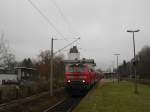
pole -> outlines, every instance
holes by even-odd
[[[51,42],[51,54],[50,67],[50,96],[53,96],[53,41],[54,39],[52,37]]]
[[[112,79],[114,85],[114,72],[113,74],[114,69],[113,64],[113,60],[112,63],[111,67],[112,67],[111,69]]]
[[[54,40],[58,40],[52,37],[51,40],[51,54],[50,67],[50,80],[49,78],[50,82],[50,89],[49,87],[50,91],[50,96],[53,96],[53,58],[54,54],[55,54],[66,48],[81,38],[78,38],[74,41],[67,45],[61,49],[54,53],[53,52],[53,44]]]
[[[133,33],[133,42],[134,54],[134,59],[135,57],[135,43],[134,32]]]
[[[117,74],[118,84],[119,82],[119,77],[118,64],[118,56],[121,54],[113,54],[116,55],[117,61],[116,59],[117,63],[116,62],[117,65]]]
[[[119,76],[118,65],[118,54],[117,57],[117,72],[118,84],[119,82]]]
[[[137,86],[137,80],[136,67],[136,62],[135,63],[134,68],[134,75],[135,79],[134,83],[135,87],[134,93],[137,94],[138,93]],[[135,44],[134,31],[133,34],[133,42],[134,54],[134,60],[135,62],[136,60],[135,59]]]
[[[137,82],[138,84],[137,79],[137,75],[136,71],[137,73],[136,68],[136,63],[137,65],[136,61],[135,57],[136,59],[135,50],[135,41],[134,34],[135,32],[139,32],[141,30],[137,29],[139,30],[127,30],[127,32],[129,32],[133,34],[133,42],[134,56],[134,65],[133,63],[134,67],[134,93],[137,94],[138,92],[138,87]]]

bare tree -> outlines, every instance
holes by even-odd
[[[6,55],[8,51],[8,46],[6,45],[6,41],[4,39],[4,33],[1,34],[0,43],[0,64],[4,63],[3,62],[3,60]]]
[[[4,33],[2,33],[0,39],[0,66],[4,66],[9,67],[15,62],[15,55],[14,55],[10,52],[8,43],[7,42],[4,38]]]
[[[38,57],[39,59],[37,63],[37,67],[42,76],[46,78],[48,81],[50,74],[50,61],[51,59],[50,54],[51,54],[49,50],[44,50],[46,51],[41,51]],[[53,59],[54,63],[53,62],[54,66],[54,78],[57,79],[61,79],[63,77],[64,67],[63,69],[63,64],[62,59],[63,61],[63,55],[56,55],[58,56],[54,56],[54,61]]]

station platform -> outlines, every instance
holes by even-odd
[[[132,82],[122,81],[120,81],[119,85],[118,82],[116,81],[115,80],[114,84],[112,80],[109,80],[103,79],[91,90],[74,110],[73,112],[150,112],[150,85],[146,85],[140,84],[138,85],[139,93],[140,94],[135,94],[134,91],[134,86]]]

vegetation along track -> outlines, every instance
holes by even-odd
[[[68,98],[59,102],[53,106],[48,108],[49,109],[47,109],[42,112],[71,112],[78,104],[82,98],[83,97],[72,97]]]

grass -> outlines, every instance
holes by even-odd
[[[139,87],[139,93],[138,95],[134,94],[133,89],[133,83],[122,81],[120,84],[108,82],[107,84],[102,87],[101,87],[98,85],[85,97],[74,111],[75,112],[150,112],[150,86],[140,84]]]

